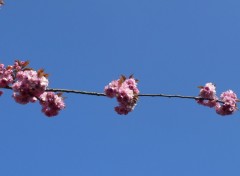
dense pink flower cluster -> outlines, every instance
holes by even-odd
[[[9,86],[9,84],[12,84],[14,79],[13,76],[13,72],[12,67],[8,66],[6,69],[4,66],[4,64],[0,64],[0,88],[3,88]]]
[[[106,87],[105,85],[104,91],[106,95],[106,96],[111,98],[116,97],[119,104],[119,105],[115,107],[115,111],[119,114],[121,115],[125,115],[132,111],[136,105],[138,98],[139,91],[137,87],[137,84],[138,80],[134,79],[133,76],[131,76],[127,79],[125,76],[121,76],[120,79],[112,81]]]
[[[238,102],[237,95],[231,90],[227,90],[229,91],[223,92],[220,96],[220,100],[216,95],[216,87],[214,84],[210,83],[206,83],[206,85],[204,86],[200,86],[200,90],[199,97],[204,98],[202,99],[198,99],[197,102],[202,105],[210,107],[215,107],[216,112],[221,115],[229,115],[234,113],[237,109],[237,100]]]
[[[32,70],[26,70],[24,71],[18,71],[16,75],[16,81],[12,86],[13,92],[14,90],[13,97],[17,103],[21,103],[19,104],[24,104],[37,101],[37,100],[41,94],[43,94],[46,89],[48,85],[48,79],[44,76],[39,74],[39,72]]]
[[[227,90],[229,91],[223,92],[220,96],[220,100],[224,102],[223,104],[217,103],[216,108],[216,112],[221,115],[229,115],[233,113],[237,110],[237,100],[238,102],[237,95],[231,90]]]
[[[198,99],[197,102],[202,105],[210,107],[215,107],[216,105],[217,96],[216,95],[216,88],[214,84],[210,83],[206,83],[206,85],[204,86],[200,86],[201,89],[200,90],[199,96],[205,99]]]
[[[50,117],[58,115],[59,111],[65,108],[65,103],[64,105],[63,96],[62,98],[61,94],[56,94],[53,92],[45,92],[38,98],[40,99],[40,103],[42,106],[42,111],[46,116]]]
[[[27,67],[29,63],[28,61],[22,61],[16,60],[13,65],[5,68],[3,64],[0,64],[0,88],[9,88],[13,90],[13,97],[17,103],[24,104],[31,102],[36,102],[38,99],[43,107],[42,111],[48,116],[53,116],[58,114],[59,110],[62,110],[65,106],[62,97],[57,94],[46,92],[49,82],[47,78],[48,74],[44,73],[43,69],[36,71],[32,69]],[[2,95],[3,91],[0,91],[0,95]]]

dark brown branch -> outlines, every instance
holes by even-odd
[[[86,91],[74,90],[63,89],[59,89],[47,88],[46,92],[47,91],[52,92],[58,92],[69,93],[84,94],[88,95],[101,96],[107,96],[103,93],[91,92]]]
[[[188,96],[178,95],[162,94],[140,94],[137,96],[142,97],[159,97],[176,98],[192,99],[197,100],[211,100],[213,99],[204,98],[196,96]],[[51,92],[55,92],[70,93],[81,94],[97,96],[107,96],[103,93],[94,92],[84,91],[77,90],[61,89],[47,88],[47,90],[45,91]],[[4,89],[11,89],[13,88],[9,86]],[[219,100],[217,100],[217,102],[223,103],[225,103]]]

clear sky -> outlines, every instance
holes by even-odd
[[[27,0],[15,1],[5,0],[6,5],[0,9],[0,62],[10,66],[15,59],[30,60],[30,66],[35,69],[44,68],[50,75],[50,87],[103,92],[104,86],[122,74],[127,75],[134,74],[136,78],[140,80],[139,87],[141,93],[160,93],[190,95],[198,95],[199,91],[197,87],[211,81],[217,85],[217,95],[226,90],[231,89],[240,95],[239,65],[240,61],[240,0],[234,0],[83,0],[59,0],[39,1]],[[177,99],[141,97],[134,111],[126,116],[117,115],[113,109],[117,104],[116,100],[102,97],[72,94],[65,94],[67,107],[57,116],[51,119],[44,116],[38,103],[24,105],[16,104],[11,96],[13,92],[6,90],[0,98],[0,175],[7,176],[26,176],[30,175],[39,176],[148,176],[213,176],[240,175],[240,111],[231,116],[224,117],[217,115],[213,109],[198,105],[195,101],[186,99]]]

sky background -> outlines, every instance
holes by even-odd
[[[200,90],[196,87],[211,81],[217,85],[217,94],[230,89],[240,95],[239,65],[240,61],[240,0],[234,0],[111,0],[57,0],[41,1],[25,0],[17,1],[5,0],[6,5],[0,9],[0,62],[10,66],[15,59],[30,60],[30,66],[35,69],[44,68],[50,75],[49,79],[51,88],[62,88],[102,92],[105,85],[123,74],[127,76],[133,74],[140,81],[138,86],[141,93],[159,93],[189,95],[197,96]],[[141,97],[134,111],[125,116],[121,116],[115,113],[113,109],[117,104],[116,100],[103,97],[73,94],[65,94],[66,108],[57,116],[51,119],[44,116],[38,103],[23,105],[18,104],[12,99],[10,90],[5,90],[4,95],[0,97],[0,175],[9,176],[56,176],[157,176],[161,175],[168,176],[214,176],[240,176],[240,111],[230,116],[224,117],[217,115],[213,109],[198,105],[195,101],[187,99],[172,99],[157,97]]]

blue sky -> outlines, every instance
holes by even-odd
[[[30,60],[31,67],[36,69],[43,68],[50,74],[50,88],[63,88],[103,92],[104,86],[122,74],[127,75],[133,74],[140,80],[139,87],[141,93],[163,93],[187,95],[199,95],[197,86],[203,85],[207,82],[214,82],[217,86],[218,95],[223,91],[231,89],[240,95],[239,67],[240,59],[240,1],[234,0],[123,0],[119,1],[111,0],[70,0],[32,1],[28,0],[16,1],[5,0],[6,5],[0,9],[0,62],[8,65],[12,64],[15,59]],[[65,94],[67,107],[57,117],[49,119],[42,114],[38,103],[25,105],[16,104],[11,97],[12,91],[6,90],[0,100],[1,107],[0,130],[0,175],[9,176],[24,176],[28,175],[41,176],[77,176],[81,175],[90,176],[147,176],[155,176],[159,175],[172,176],[210,176],[214,175],[223,176],[229,175],[234,176],[240,175],[240,144],[239,140],[240,128],[239,112],[227,117],[223,117],[216,114],[213,109],[202,107],[192,100],[145,97],[141,97],[134,111],[126,116],[118,116],[113,109],[116,104],[116,100],[100,97],[72,94]]]

